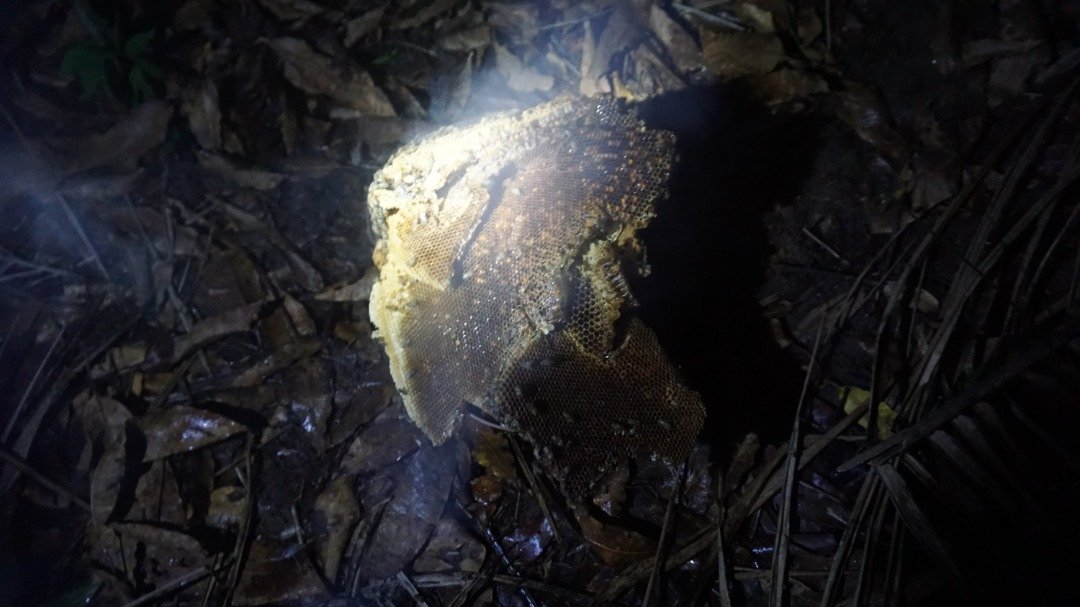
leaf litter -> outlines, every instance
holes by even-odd
[[[35,605],[65,594],[97,604],[500,604],[858,604],[930,596],[956,601],[1047,602],[1079,592],[1063,574],[1074,556],[1076,491],[1077,249],[1080,110],[1075,92],[1080,9],[1071,0],[1040,11],[1036,2],[953,3],[907,12],[880,0],[856,3],[765,1],[518,3],[433,0],[367,5],[278,0],[222,5],[196,0],[156,6],[29,1],[3,24],[0,179],[7,220],[0,228],[0,382],[8,394],[0,459],[6,568],[16,571],[0,602]],[[687,123],[662,117],[685,143],[687,166],[725,146],[692,147],[695,138],[716,131],[736,149],[711,168],[728,179],[717,248],[756,270],[717,269],[704,326],[743,323],[730,292],[742,290],[760,337],[710,329],[705,368],[683,361],[689,383],[714,397],[717,422],[680,470],[641,457],[611,472],[586,502],[566,498],[498,421],[473,417],[460,439],[432,448],[405,415],[367,316],[372,246],[363,199],[372,174],[403,143],[438,126],[546,101],[562,94],[613,95],[642,106],[683,98]],[[763,361],[761,350],[792,368],[794,390],[781,391],[783,365],[743,374],[723,366],[729,358]],[[692,105],[699,92],[727,113],[730,124]],[[765,249],[733,235],[753,231]],[[719,375],[725,385],[713,391],[704,377]]]

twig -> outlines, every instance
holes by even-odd
[[[537,501],[542,512],[550,523],[552,531],[553,537],[557,544],[561,544],[561,536],[558,530],[558,521],[553,515],[545,492],[535,477],[528,462],[526,460],[520,446],[514,437],[509,432],[504,435],[510,445],[516,460],[527,482]]]
[[[51,362],[53,352],[62,339],[66,329],[66,325],[61,325],[54,339],[38,365],[33,376],[23,392],[21,399],[15,407],[0,439],[0,442],[7,443],[26,406],[30,396],[33,392],[47,364]]]
[[[838,466],[837,471],[844,472],[864,463],[904,451],[923,438],[947,424],[957,416],[1012,379],[1080,335],[1080,321],[1074,320],[1050,337],[1046,338],[1001,366],[996,372],[973,384],[960,394],[945,403],[907,429],[894,434],[887,439]]]
[[[416,586],[404,571],[399,571],[395,576],[397,581],[410,596],[415,604],[419,607],[430,607]]]
[[[646,607],[652,604],[653,593],[657,586],[662,570],[663,556],[671,529],[676,498],[681,489],[682,481],[686,467],[685,462],[677,473],[676,482],[673,484],[666,509],[656,554],[654,558],[654,565],[647,584],[643,604]]]
[[[779,520],[777,525],[772,568],[773,573],[771,595],[772,604],[776,607],[782,607],[787,593],[787,575],[791,522],[795,496],[795,484],[799,467],[799,453],[801,446],[802,423],[810,387],[815,371],[827,317],[823,315],[815,340],[795,414],[788,447],[788,457]]]
[[[74,214],[65,196],[57,196],[61,208],[84,244],[88,249],[97,268],[107,282],[112,283],[113,281],[99,255],[95,247],[78,219]]]
[[[609,12],[613,9],[614,5],[607,5],[594,13],[578,18],[539,26],[535,28],[537,32],[580,24],[602,16]]]
[[[17,455],[2,445],[0,445],[0,457],[13,467],[32,478],[39,484],[57,494],[67,498],[87,512],[91,511],[91,504],[70,488],[45,476],[26,463]]]
[[[253,472],[253,436],[251,432],[247,432],[245,449],[247,454],[245,461],[245,476],[246,492],[241,522],[232,556],[234,560],[226,583],[226,594],[224,598],[224,605],[231,604],[247,559],[252,537],[251,531],[254,522],[255,504],[255,478]]]
[[[166,293],[170,303],[176,313],[185,332],[190,333],[195,323],[189,310],[184,304],[170,278],[166,287]],[[161,258],[153,244],[141,219],[136,212],[130,196],[123,196],[130,215],[135,223],[139,228],[142,238],[150,256],[156,262],[160,262]],[[211,366],[205,352],[200,347],[196,354],[207,376],[212,375]]]
[[[803,227],[800,231],[832,257],[839,261],[842,265],[847,266],[851,264],[845,258],[826,242],[816,235],[807,227]]]
[[[718,515],[716,529],[717,557],[717,587],[716,591],[721,607],[732,607],[725,554],[723,528],[726,515],[726,510],[724,502],[724,475],[722,469],[717,476],[717,497]]]
[[[453,501],[457,508],[473,526],[476,531],[483,537],[488,545],[498,558],[501,563],[511,574],[516,575],[517,571],[509,557],[498,540],[487,526],[478,521],[465,507],[461,502],[459,497],[456,494]],[[530,607],[538,607],[538,603],[525,586],[520,586],[518,589],[522,596]]]
[[[153,603],[157,604],[159,600],[168,596],[204,579],[216,571],[211,566],[205,565],[199,568],[172,580],[166,584],[125,604],[124,607],[139,607]]]
[[[486,577],[485,579],[495,583],[517,587],[529,588],[551,594],[565,595],[584,600],[593,599],[593,594],[560,586],[544,581],[504,574],[495,574]],[[454,572],[452,573],[442,573],[422,574],[414,576],[413,580],[418,587],[433,588],[453,586],[465,586],[480,578],[480,574],[470,574],[463,572]]]
[[[678,2],[673,2],[672,6],[682,13],[693,15],[711,24],[729,28],[738,31],[745,31],[749,28],[739,19],[727,15],[710,13],[700,8],[691,6]],[[703,8],[722,4],[723,2],[703,5]]]

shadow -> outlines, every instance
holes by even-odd
[[[689,386],[700,392],[709,411],[702,439],[720,448],[714,455],[725,459],[731,445],[753,430],[766,442],[787,440],[803,376],[796,363],[776,346],[757,302],[771,250],[762,217],[775,206],[792,200],[809,171],[817,148],[819,124],[812,117],[775,117],[739,89],[728,86],[695,89],[661,96],[638,107],[639,115],[649,126],[676,133],[678,161],[670,182],[670,198],[658,203],[658,215],[642,233],[652,273],[646,278],[634,277],[631,286],[641,305],[637,315],[654,331],[673,362],[680,367]]]

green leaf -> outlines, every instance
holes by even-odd
[[[135,34],[125,42],[123,51],[125,56],[131,59],[135,59],[143,55],[148,51],[149,45],[154,35],[153,28],[145,31]]]
[[[103,49],[80,43],[68,49],[62,58],[59,71],[62,76],[76,79],[82,92],[82,96],[84,100],[100,95],[114,97],[108,76],[110,65],[115,65],[115,58]]]
[[[148,80],[147,75],[143,70],[136,67],[129,74],[129,80],[134,98],[136,103],[141,103],[153,97],[154,95],[153,89]]]

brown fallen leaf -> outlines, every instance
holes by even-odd
[[[86,543],[89,556],[110,570],[121,574],[132,587],[142,587],[166,584],[183,575],[210,563],[210,558],[200,543],[189,534],[163,526],[149,523],[112,523],[107,525],[93,524],[87,526]],[[174,596],[173,600],[181,602],[196,601],[200,588],[195,587],[194,594]]]
[[[355,478],[350,475],[343,475],[335,479],[316,499],[314,512],[310,522],[311,530],[316,536],[316,550],[326,578],[332,581],[336,579],[343,556],[351,538],[351,531],[360,518],[359,504],[355,492]]]
[[[456,5],[460,4],[462,0],[430,0],[430,1],[422,3],[420,9],[415,12],[412,16],[403,18],[399,17],[393,20],[390,29],[401,30],[414,28],[424,24],[432,20],[441,14],[448,11]]]
[[[346,25],[343,43],[345,47],[350,48],[355,45],[358,41],[377,30],[379,24],[385,12],[385,7],[378,7],[366,11],[361,15],[349,21]]]
[[[115,517],[118,504],[127,476],[126,442],[122,433],[107,443],[90,478],[90,492],[91,514],[92,518],[95,522],[104,524]],[[131,488],[132,483],[128,480],[127,485]]]
[[[240,186],[261,191],[273,190],[284,180],[285,176],[281,174],[258,169],[245,169],[238,167],[233,163],[219,155],[207,152],[198,152],[197,158],[200,165],[226,180]]]
[[[91,169],[105,168],[123,172],[134,171],[140,158],[163,142],[172,112],[171,104],[163,101],[151,101],[136,107],[103,133],[67,139],[11,141],[0,144],[0,181],[3,185],[0,197],[11,197],[27,193],[45,194],[55,189],[64,178]]]
[[[503,46],[497,43],[493,45],[495,51],[496,69],[506,80],[508,86],[513,90],[519,92],[547,91],[551,89],[554,84],[553,76],[545,74],[526,64],[520,59]]]
[[[462,524],[457,518],[447,516],[440,519],[430,541],[422,554],[416,559],[412,569],[418,573],[453,572],[476,573],[484,561],[486,549]]]
[[[484,467],[490,474],[501,480],[517,480],[517,470],[513,455],[510,450],[505,437],[502,433],[489,428],[482,428],[475,433],[474,440],[475,444],[474,451],[474,457],[477,463]]]
[[[538,560],[552,541],[553,533],[550,520],[542,514],[538,514],[520,521],[513,531],[504,537],[501,542],[505,549],[507,556],[511,561],[521,564],[528,564]]]
[[[385,579],[404,569],[416,556],[428,540],[444,509],[455,474],[456,461],[454,454],[459,447],[455,440],[438,447],[427,445],[411,457],[409,461],[391,472],[394,483],[393,495],[385,507],[368,545],[359,562],[359,569],[364,578],[371,580]]]
[[[780,39],[775,35],[766,33],[748,32],[732,33],[707,30],[702,30],[702,49],[703,61],[707,70],[719,78],[727,80],[743,76],[768,73],[777,67],[786,56]]]
[[[70,140],[51,142],[51,146],[59,151],[64,172],[69,174],[93,168],[111,168],[123,170],[134,170],[137,162],[144,154],[164,142],[168,123],[172,115],[172,106],[166,101],[150,101],[134,108],[104,133]]]
[[[649,10],[649,24],[653,33],[665,48],[676,69],[685,73],[700,69],[702,65],[702,54],[700,48],[692,35],[683,28],[681,24],[673,19],[664,8],[657,4],[653,4]]]
[[[276,53],[283,63],[285,77],[293,85],[308,93],[327,97],[339,105],[366,115],[379,116],[395,116],[396,112],[388,97],[374,82],[368,73],[352,66],[339,64],[332,59],[313,50],[305,41],[295,38],[283,37],[265,41]]]
[[[221,530],[229,530],[240,524],[245,511],[246,491],[240,486],[224,486],[211,491],[205,522],[207,526]]]
[[[583,506],[573,505],[572,512],[590,546],[600,559],[611,567],[623,567],[639,561],[656,552],[655,544],[643,536],[631,530],[603,523],[591,516]]]
[[[1025,54],[1045,41],[1034,39],[1006,40],[992,39],[976,39],[964,43],[961,48],[961,58],[965,66],[973,67],[995,58]]]
[[[135,492],[135,502],[124,518],[130,520],[150,520],[161,523],[182,526],[186,521],[177,480],[173,467],[163,460],[157,460],[152,463],[150,468],[139,477]]]
[[[456,24],[441,35],[438,41],[438,45],[446,50],[454,52],[469,52],[481,50],[490,45],[492,39],[490,25],[481,21],[479,14],[471,13],[477,17],[469,22]]]
[[[295,552],[295,547],[265,538],[259,538],[252,543],[232,601],[233,605],[303,604],[303,600],[327,594],[325,586],[312,565],[302,552]],[[318,604],[327,604],[319,600]]]
[[[836,115],[845,123],[864,141],[870,144],[883,156],[895,162],[903,161],[907,156],[907,144],[903,137],[893,128],[882,103],[873,92],[861,88],[853,84],[849,90],[832,93],[829,97],[837,103]]]
[[[634,23],[634,12],[628,3],[616,3],[602,31],[594,37],[591,21],[586,21],[586,33],[583,43],[582,59],[580,73],[579,92],[585,96],[593,96],[611,91],[607,76],[617,67],[613,64],[615,56],[631,48],[636,48],[647,33]]]
[[[768,105],[773,106],[799,99],[804,99],[813,95],[829,92],[829,87],[826,81],[820,76],[794,69],[786,68],[780,68],[765,74],[749,76],[747,80],[755,96]]]
[[[149,351],[139,370],[156,371],[168,368],[179,362],[200,348],[224,337],[249,331],[266,302],[256,302],[196,323],[189,332],[159,346]]]
[[[259,0],[259,3],[273,14],[279,19],[289,21],[302,20],[321,15],[327,12],[327,8],[309,0]]]
[[[192,133],[201,147],[208,150],[218,150],[221,146],[221,114],[217,88],[212,80],[208,79],[185,91],[181,111],[187,118]]]
[[[179,405],[145,415],[136,420],[136,424],[146,438],[146,450],[143,461],[151,461],[177,454],[191,451],[223,440],[246,430],[245,426],[220,414],[184,405]]]
[[[349,447],[342,460],[340,468],[344,474],[368,474],[376,472],[406,457],[420,448],[423,436],[411,421],[404,416],[403,408],[399,405],[387,409],[369,426],[360,431]]]

